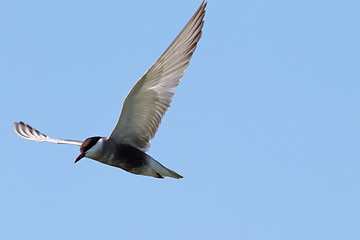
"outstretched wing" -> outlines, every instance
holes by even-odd
[[[120,117],[118,122],[110,137],[119,143],[124,143],[129,144],[141,150],[146,151],[149,146],[149,141],[154,137],[163,116],[170,105],[175,88],[178,84],[183,75],[196,48],[198,42],[202,34],[203,20],[205,13],[206,2],[204,1],[200,6],[186,25],[172,43],[150,69],[141,77],[125,99]]]
[[[51,142],[61,144],[66,144],[79,145],[79,147],[82,143],[82,141],[70,140],[54,139],[49,137],[35,129],[28,125],[22,122],[15,122],[14,125],[14,129],[17,135],[28,140],[36,141],[41,142]]]

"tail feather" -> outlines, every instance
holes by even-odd
[[[169,173],[170,174],[164,176],[175,178],[178,179],[180,179],[184,177],[180,175],[174,171],[171,170],[167,168],[165,168]]]
[[[184,177],[180,175],[174,171],[170,170],[154,159],[147,155],[148,157],[148,171],[149,169],[148,175],[160,178],[163,177],[170,177],[178,179],[182,178]]]

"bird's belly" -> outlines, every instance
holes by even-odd
[[[100,162],[111,166],[120,168],[126,171],[136,174],[142,174],[148,164],[145,153],[143,157],[129,155],[117,154],[113,152],[112,153],[104,154],[102,158],[97,159],[93,159]]]

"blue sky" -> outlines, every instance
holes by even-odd
[[[176,92],[172,104],[151,144],[149,154],[166,166],[183,175],[185,179],[158,179],[133,175],[88,159],[73,164],[79,147],[26,141],[16,136],[11,128],[14,121],[24,121],[52,137],[82,140],[91,136],[108,136],[116,124],[124,98],[137,79],[146,71],[168,46],[202,1],[18,1],[2,0],[0,4],[0,100],[2,115],[0,119],[1,150],[0,186],[3,194],[0,200],[0,239],[245,239],[249,240],[266,239],[360,239],[360,161],[360,46],[360,1],[276,1],[209,1],[203,35],[189,67]]]

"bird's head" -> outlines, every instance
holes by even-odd
[[[102,139],[103,138],[96,136],[98,137],[91,137],[86,139],[82,144],[80,148],[80,154],[76,159],[74,163],[78,162],[78,161],[84,157],[90,157],[90,158],[92,157],[88,155],[92,155],[91,153],[98,151],[97,150],[95,146],[96,146],[100,139]]]

